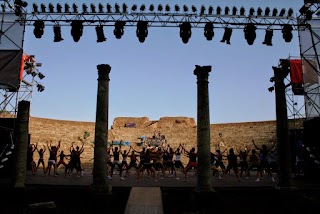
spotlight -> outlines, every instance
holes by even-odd
[[[193,13],[196,13],[197,11],[197,9],[195,5],[192,5],[191,10],[192,8]]]
[[[59,2],[56,6],[57,10],[57,13],[62,13],[62,6]]]
[[[131,10],[135,12],[137,10],[137,6],[138,5],[134,4],[131,9]]]
[[[285,8],[282,8],[279,14],[279,16],[284,16],[286,12]]]
[[[46,8],[45,4],[41,3],[40,8],[41,6],[41,13],[46,13]]]
[[[232,15],[235,16],[237,15],[237,8],[234,6],[232,10]]]
[[[103,13],[104,11],[104,7],[102,3],[99,3],[98,5],[99,13]]]
[[[168,12],[170,12],[170,8],[171,9],[169,4],[168,3],[165,7],[165,11]]]
[[[1,162],[5,162],[9,159],[6,157],[2,159]]]
[[[176,4],[175,7],[175,12],[179,12],[180,10],[180,8],[178,4]]]
[[[214,36],[214,32],[213,29],[214,27],[212,23],[211,22],[207,22],[205,25],[204,30],[204,35],[208,41],[211,41]]]
[[[286,40],[284,41],[288,43],[289,41],[290,43],[293,37],[292,33],[293,27],[291,25],[287,24],[285,24],[282,29],[283,39]]]
[[[270,8],[268,6],[265,10],[265,16],[269,16],[270,14]]]
[[[254,45],[253,44],[256,38],[256,29],[257,29],[255,25],[252,23],[250,23],[246,25],[244,29],[245,39],[246,39],[248,44],[250,45]]]
[[[38,13],[39,12],[38,9],[38,5],[35,3],[33,3],[33,11],[34,13]]]
[[[81,20],[73,20],[71,24],[71,34],[73,38],[74,42],[78,42],[83,34],[83,24]]]
[[[163,8],[163,7],[160,3],[158,6],[158,11],[161,12],[162,12]]]
[[[145,8],[145,4],[142,4],[140,7],[140,11],[143,12],[144,12],[146,7]]]
[[[106,38],[104,34],[103,27],[104,26],[100,25],[95,27],[97,36],[97,41],[98,43],[106,41]]]
[[[45,78],[45,74],[44,76],[41,72],[38,72],[38,76],[40,80],[41,79]]]
[[[228,6],[226,6],[225,9],[225,15],[228,15],[230,10]]]
[[[6,152],[6,154],[7,156],[13,154],[11,153],[13,152],[10,151]]]
[[[278,11],[277,8],[274,8],[272,12],[272,16],[277,16]]]
[[[254,16],[255,10],[255,9],[251,7],[249,11],[249,15],[252,16]]]
[[[212,6],[209,6],[208,10],[208,14],[211,15],[213,14],[213,10],[214,10]]]
[[[219,15],[220,15],[222,10],[220,6],[218,6],[216,10],[216,14]]]
[[[291,7],[288,11],[288,17],[292,17],[293,13],[293,9]]]
[[[261,44],[264,44],[268,46],[272,46],[272,44],[273,30],[271,29],[267,29],[265,33],[265,35],[264,42]]]
[[[39,92],[43,92],[45,88],[43,85],[39,84],[37,84],[37,88]]]
[[[123,21],[116,21],[115,23],[115,27],[114,32],[113,32],[116,38],[119,39],[123,36],[124,32],[124,31],[125,22]]]
[[[262,16],[262,12],[263,12],[261,8],[259,7],[258,6],[257,12],[257,16]]]
[[[64,40],[61,35],[61,27],[59,25],[55,25],[53,28],[54,34],[54,42],[59,42],[63,40]]]
[[[274,88],[273,86],[271,87],[269,87],[268,90],[269,92],[273,92]]]
[[[149,7],[149,11],[153,12],[154,10],[154,5],[152,3]]]
[[[123,14],[124,13],[128,13],[128,6],[124,3],[123,2],[122,9]]]
[[[202,5],[200,9],[200,15],[204,15],[206,9],[204,5]]]
[[[16,16],[20,16],[22,12],[22,8],[23,8],[27,7],[28,3],[25,1],[19,0],[15,0],[14,3],[14,11]]]
[[[65,3],[65,13],[70,13],[70,7],[68,3]]]
[[[148,22],[146,21],[138,21],[137,26],[136,32],[136,36],[137,36],[141,44],[142,43],[143,43],[148,35]]]
[[[116,13],[120,13],[120,7],[118,3],[115,3],[115,11]]]
[[[95,4],[91,3],[90,5],[91,11],[91,13],[96,13],[96,8]]]
[[[54,13],[54,5],[51,3],[49,3],[48,8],[49,6],[49,11],[50,13]]]
[[[183,10],[184,12],[188,12],[188,10],[189,10],[187,5],[183,5]]]
[[[73,10],[73,13],[78,13],[78,7],[74,2],[72,6]]]
[[[44,21],[40,20],[36,20],[33,25],[34,25],[34,30],[33,32],[36,38],[41,38],[44,33]]]
[[[231,44],[230,41],[232,33],[232,28],[225,27],[224,30],[225,30],[224,33],[222,40],[219,42],[226,42],[226,44]]]
[[[88,7],[84,2],[82,5],[82,12],[84,13],[88,13]]]
[[[240,9],[240,16],[244,16],[245,14],[245,9],[246,8],[242,7]]]
[[[180,24],[180,37],[181,37],[184,44],[188,43],[188,42],[191,37],[192,32],[191,31],[191,24],[188,22],[182,22],[184,23]]]
[[[108,2],[107,7],[107,13],[112,13],[112,7]]]

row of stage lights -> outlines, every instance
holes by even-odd
[[[106,8],[102,3],[98,3],[98,7],[92,2],[89,7],[85,2],[82,6],[82,14],[93,13],[112,13],[125,14],[129,13],[128,7],[125,3],[120,6],[117,2],[113,7],[110,3],[106,4]],[[64,7],[59,3],[55,5],[50,2],[47,7],[43,2],[40,6],[34,2],[33,7],[33,13],[77,13],[75,14],[81,13],[78,8],[78,5],[74,3],[71,6],[67,3],[64,4]],[[222,15],[245,16],[246,12],[244,7],[241,7],[238,14],[238,8],[234,6],[231,10],[227,5],[225,8],[218,6],[215,10],[213,6],[205,7],[203,4],[200,8],[200,15],[213,15],[214,13],[217,15]],[[263,10],[259,7],[256,11],[252,6],[249,11],[249,16],[256,16],[293,17],[293,9],[291,8],[287,11],[283,7],[279,12],[277,8],[272,9],[272,10],[268,7]],[[163,12],[168,13],[172,12],[179,13],[181,10],[180,6],[177,4],[175,5],[173,11],[168,3],[164,6],[160,3],[157,7],[157,11],[161,13]],[[139,8],[139,11],[143,13],[147,12],[147,8],[145,4],[141,4]],[[156,12],[156,7],[152,4],[151,4],[148,11],[152,13]],[[138,7],[135,3],[131,8],[131,12],[136,12],[138,11]],[[182,10],[185,13],[189,13],[189,8],[187,5],[183,5]],[[198,11],[196,6],[192,5],[191,8],[192,13],[197,13]]]
[[[72,20],[71,23],[71,34],[75,42],[79,41],[83,34],[83,21],[79,20]],[[250,46],[253,44],[256,38],[256,31],[257,27],[252,23],[247,23],[243,29],[245,38]],[[138,21],[137,24],[136,35],[141,43],[143,43],[148,35],[148,21]],[[180,36],[184,44],[188,43],[192,33],[191,31],[192,27],[190,22],[183,22],[179,25],[180,31]],[[33,32],[36,38],[41,38],[44,33],[45,26],[44,21],[40,20],[36,20],[34,23],[34,30]],[[114,30],[113,32],[116,38],[119,39],[123,36],[124,32],[124,27],[126,23],[123,21],[116,21],[114,25]],[[282,32],[283,38],[286,42],[291,42],[293,35],[292,36],[293,27],[289,24],[284,24],[282,28]],[[214,26],[212,22],[207,22],[204,27],[204,35],[208,41],[212,40],[214,36]],[[99,25],[95,27],[97,38],[97,42],[103,42],[107,40],[104,34],[103,25]],[[56,25],[53,27],[54,37],[54,42],[59,42],[63,40],[61,33],[61,29],[60,25]],[[265,34],[265,38],[263,44],[268,46],[272,46],[273,29],[267,29]],[[230,44],[230,40],[232,35],[233,28],[225,27],[223,37],[221,41]]]

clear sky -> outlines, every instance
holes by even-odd
[[[231,46],[220,42],[224,32],[222,28],[215,29],[215,35],[212,41],[207,41],[203,34],[203,28],[192,29],[192,36],[188,44],[184,44],[179,36],[179,28],[149,28],[149,34],[144,43],[140,43],[135,34],[136,27],[125,27],[122,39],[116,39],[113,33],[114,27],[105,27],[104,31],[107,38],[107,42],[97,43],[94,27],[84,27],[84,32],[79,42],[74,42],[70,34],[71,26],[62,27],[63,42],[53,42],[53,26],[47,26],[41,39],[36,39],[33,33],[34,26],[27,26],[25,32],[24,51],[28,54],[35,55],[38,62],[43,64],[39,69],[46,77],[38,81],[46,87],[43,92],[34,91],[31,106],[31,116],[56,119],[95,122],[98,76],[96,65],[101,64],[109,64],[112,68],[110,75],[109,92],[109,128],[116,117],[148,117],[152,120],[157,120],[161,117],[168,116],[183,116],[197,118],[197,90],[196,77],[193,73],[196,65],[212,65],[209,81],[210,124],[272,120],[276,120],[275,107],[275,94],[267,91],[272,84],[269,80],[273,75],[272,66],[277,66],[280,58],[300,57],[298,33],[294,30],[292,42],[286,43],[283,39],[280,31],[274,31],[273,46],[263,45],[265,30],[257,30],[257,38],[252,46],[248,45],[244,37],[242,29],[234,29],[231,39]],[[67,2],[71,4],[76,2],[81,10],[82,3],[102,3],[121,4],[126,2],[130,8],[135,2],[138,6],[145,3],[147,7],[152,3],[156,5],[169,3],[172,9],[175,4],[184,5],[208,6],[237,7],[245,6],[247,12],[251,7],[264,9],[268,7],[272,8],[293,8],[295,14],[299,13],[303,0],[205,0],[165,0],[150,1],[145,0],[115,1],[60,1],[63,4]],[[57,3],[58,1],[39,1],[28,1],[31,13],[32,3]]]

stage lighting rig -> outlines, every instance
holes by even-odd
[[[65,3],[65,13],[70,13],[70,5],[67,3]]]
[[[200,15],[204,15],[206,9],[204,5],[202,5],[200,9]]]
[[[44,86],[38,83],[37,85],[37,89],[39,92],[43,92],[45,88]]]
[[[62,13],[62,6],[59,2],[56,6],[57,10],[57,13]]]
[[[96,26],[95,28],[97,36],[97,41],[98,43],[106,41],[106,38],[104,34],[103,27],[102,25],[98,25],[100,26]]]
[[[102,3],[99,3],[98,7],[99,11],[99,13],[103,13],[104,11],[104,7]]]
[[[250,23],[246,25],[244,29],[245,39],[246,39],[248,44],[250,45],[254,45],[253,44],[256,38],[256,29],[257,29],[255,25],[252,23]]]
[[[286,12],[285,8],[282,8],[279,14],[279,16],[284,16]]]
[[[165,11],[168,12],[170,12],[171,9],[169,4],[168,3],[165,7]]]
[[[197,9],[195,5],[191,5],[193,6],[191,8],[193,13],[196,13],[197,11]]]
[[[211,15],[212,15],[214,10],[213,6],[209,6],[208,10],[208,14]]]
[[[155,8],[153,4],[152,3],[149,7],[149,11],[152,12],[153,12]]]
[[[289,24],[285,24],[282,29],[283,39],[286,40],[284,41],[288,43],[289,41],[290,43],[293,37],[293,34],[292,33],[293,27]]]
[[[84,2],[82,5],[82,11],[84,14],[88,13],[88,7]]]
[[[54,13],[54,5],[51,3],[49,3],[48,8],[49,8],[49,12],[52,13]]]
[[[137,26],[136,32],[136,36],[137,36],[141,44],[142,43],[143,43],[148,35],[148,22],[146,21],[138,21]]]
[[[245,9],[246,8],[242,7],[240,9],[240,16],[245,16]]]
[[[59,42],[63,40],[64,40],[61,35],[61,29],[60,25],[56,25],[53,27],[54,35],[54,42]]]
[[[41,13],[46,13],[46,5],[42,3],[41,3],[40,7],[41,9]]]
[[[222,39],[223,40],[219,41],[223,43],[226,42],[226,44],[231,44],[230,41],[232,34],[232,28],[226,27],[224,29],[224,34]]]
[[[272,16],[275,16],[273,17],[277,16],[278,11],[277,8],[274,8],[272,12]]]
[[[187,10],[189,10],[187,5],[183,5],[183,10],[185,13],[189,11]]]
[[[44,33],[44,29],[45,25],[44,26],[44,21],[40,20],[36,20],[33,25],[34,25],[34,30],[33,32],[36,38],[41,38]]]
[[[293,15],[293,9],[291,7],[288,11],[288,17],[292,17]]]
[[[120,13],[120,7],[118,3],[115,3],[115,13]]]
[[[144,12],[146,8],[145,4],[142,4],[140,7],[140,11],[143,12]]]
[[[112,7],[108,2],[107,7],[107,13],[112,13]]]
[[[158,11],[161,12],[163,11],[163,7],[160,3],[158,6]]]
[[[213,39],[214,35],[214,30],[213,32],[214,27],[212,23],[211,22],[207,22],[205,25],[204,30],[204,35],[208,41],[211,41]]]
[[[91,13],[96,13],[97,11],[96,12],[96,7],[94,3],[91,3],[90,6]]]
[[[271,11],[269,7],[268,6],[265,10],[265,16],[269,16]]]
[[[128,13],[128,6],[124,3],[123,2],[122,9],[123,14],[124,13]]]
[[[232,15],[235,16],[237,15],[237,8],[234,6],[232,10]]]
[[[33,3],[33,11],[34,13],[38,13],[40,11],[38,9],[38,5],[35,3]]]
[[[230,8],[227,6],[226,5],[225,9],[224,13],[225,11],[225,15],[229,15]]]
[[[254,16],[255,10],[255,9],[251,7],[249,11],[249,16]]]
[[[73,13],[78,13],[78,7],[74,2],[72,6],[73,10]]]
[[[267,45],[268,46],[272,46],[272,44],[273,30],[271,29],[267,29],[265,33],[265,36],[263,44]]]
[[[116,21],[115,23],[115,27],[114,32],[113,32],[116,38],[119,39],[123,36],[124,32],[124,31],[125,22],[123,21]]]
[[[175,6],[175,12],[179,12],[180,11],[180,7],[177,3]]]
[[[191,24],[188,22],[184,22],[180,24],[180,36],[184,44],[187,44],[189,40],[191,37],[192,33],[191,28]]]
[[[220,15],[222,10],[220,6],[218,6],[216,10],[216,14],[219,15]]]
[[[71,34],[73,38],[74,41],[77,42],[78,42],[83,34],[83,22],[80,20],[73,20],[71,23]]]

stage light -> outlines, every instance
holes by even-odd
[[[45,88],[43,85],[39,84],[37,84],[37,88],[39,92],[43,92]]]
[[[6,157],[2,159],[1,162],[5,162],[9,159]]]
[[[184,44],[187,44],[189,40],[191,37],[192,32],[191,31],[191,24],[188,22],[182,22],[184,23],[180,24],[180,36]]]
[[[116,21],[115,23],[115,27],[114,32],[113,32],[116,38],[119,39],[123,36],[124,32],[124,31],[125,22],[123,21]]]
[[[170,12],[171,9],[169,4],[168,3],[165,7],[165,11],[168,12]]]
[[[65,3],[65,13],[70,13],[70,7],[68,3]]]
[[[40,5],[41,11],[41,13],[46,13],[46,8],[45,4],[41,3]]]
[[[41,72],[38,72],[38,76],[40,80],[41,79],[45,78],[45,74],[44,76]]]
[[[34,13],[38,13],[39,12],[38,9],[38,5],[35,3],[33,3],[33,11]]]
[[[245,38],[246,39],[248,44],[250,45],[254,45],[253,44],[256,38],[256,29],[257,29],[255,25],[253,23],[249,23],[245,26],[244,30]]]
[[[254,16],[255,10],[252,6],[249,11],[249,16]]]
[[[84,13],[88,13],[88,7],[84,2],[82,5],[82,12]]]
[[[235,16],[237,15],[237,8],[234,6],[232,10],[232,15]]]
[[[264,44],[268,46],[272,46],[272,45],[273,30],[272,29],[268,29],[265,31],[265,35],[264,42],[261,44]]]
[[[56,25],[53,27],[54,35],[54,42],[59,42],[63,40],[64,40],[61,35],[61,29],[60,25]]]
[[[48,8],[49,6],[49,11],[50,13],[54,13],[54,5],[51,3],[49,3]]]
[[[293,15],[293,9],[291,7],[288,11],[288,17],[292,17]]]
[[[62,13],[62,6],[59,2],[56,6],[57,10],[57,13]]]
[[[78,13],[78,7],[74,2],[72,6],[73,10],[73,13]]]
[[[138,21],[137,26],[136,32],[136,36],[137,36],[141,44],[142,43],[143,43],[148,35],[148,22],[146,21]]]
[[[6,154],[7,156],[12,154],[12,152],[11,151],[7,151]]]
[[[218,6],[216,10],[216,14],[219,15],[220,15],[222,10],[220,6]]]
[[[100,26],[96,26],[95,28],[97,36],[97,43],[103,42],[106,41],[106,38],[104,34],[103,27],[102,25],[98,25]]]
[[[208,14],[211,15],[213,14],[213,10],[214,10],[213,6],[209,6],[208,10]]]
[[[230,41],[232,34],[232,28],[225,27],[224,30],[224,34],[222,40],[219,42],[226,42],[226,44],[231,44]]]
[[[14,11],[16,16],[20,16],[22,12],[22,8],[23,8],[27,7],[28,3],[25,1],[19,0],[15,0],[14,3]]]
[[[107,7],[107,13],[112,13],[112,7],[108,2]]]
[[[91,13],[96,13],[96,8],[95,4],[91,3],[90,5]]]
[[[149,11],[153,12],[154,10],[154,5],[152,3],[149,7]]]
[[[36,38],[41,38],[44,33],[44,21],[40,20],[36,20],[33,25],[34,25],[34,30],[33,32]]]
[[[116,13],[120,13],[120,7],[118,3],[115,3],[115,11]]]
[[[98,5],[99,13],[104,13],[104,7],[102,3],[99,3]]]
[[[304,14],[309,10],[310,6],[308,3],[304,4],[299,10],[299,12],[302,14]]]
[[[259,7],[258,6],[257,12],[257,16],[262,16],[262,12],[263,12],[261,8]]]
[[[272,12],[272,16],[277,16],[278,11],[277,8],[274,8]]]
[[[203,15],[204,14],[206,9],[204,5],[202,5],[200,11],[200,15]]]
[[[128,13],[128,6],[124,3],[123,2],[122,9],[123,14],[124,13]]]
[[[176,4],[175,7],[175,12],[179,12],[180,10],[180,8],[178,4]]]
[[[284,16],[286,12],[286,9],[284,8],[282,8],[279,14],[279,16]]]
[[[292,33],[293,27],[291,25],[287,24],[285,24],[282,29],[283,39],[286,40],[284,41],[288,43],[289,41],[290,43],[293,37]]]
[[[160,3],[158,6],[158,11],[161,12],[162,12],[163,8],[163,7]]]
[[[183,5],[183,10],[184,12],[188,12],[188,10],[189,10],[187,5]]]
[[[269,16],[270,14],[270,8],[268,6],[265,10],[265,16]]]
[[[228,15],[230,10],[228,6],[226,6],[225,9],[224,13],[225,11],[225,15]]]
[[[196,13],[197,11],[197,9],[195,5],[192,5],[191,10],[192,8],[193,13]]]
[[[274,91],[274,87],[272,86],[273,87],[269,87],[268,90],[269,92],[273,92]]]
[[[134,4],[131,9],[134,13],[137,9],[137,6],[138,5]]]
[[[140,7],[140,11],[143,12],[144,12],[146,7],[145,8],[145,4],[142,4]]]
[[[211,22],[207,22],[205,25],[204,30],[204,35],[208,41],[211,41],[214,36],[214,30],[213,32],[214,27],[212,23]]]
[[[245,9],[246,8],[242,7],[240,9],[240,16],[244,16],[245,14]]]
[[[73,20],[71,23],[71,34],[73,38],[74,42],[78,42],[83,34],[83,24],[81,20]]]

